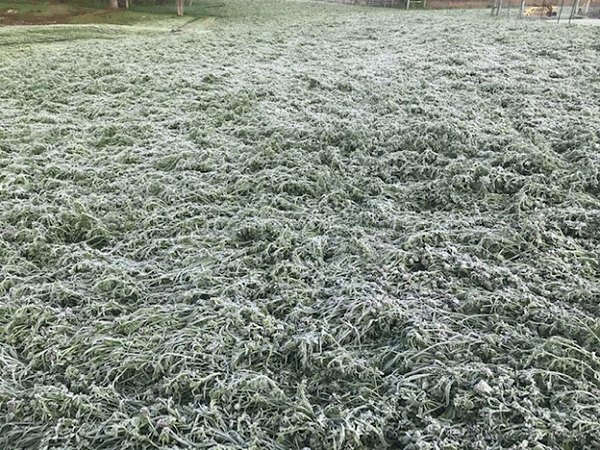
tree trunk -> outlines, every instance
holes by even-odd
[[[114,9],[118,9],[119,8],[118,1],[119,0],[110,0],[110,7]]]
[[[130,3],[130,1],[129,0],[125,0],[125,5],[126,9],[129,9]]]
[[[180,17],[181,16],[184,14],[184,0],[176,0],[177,9],[177,13]]]

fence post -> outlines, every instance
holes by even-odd
[[[560,11],[559,11],[557,19],[557,25],[560,21],[560,20],[562,13],[564,5],[565,0],[562,0],[561,3]]]
[[[522,17],[523,12],[525,3],[525,0],[521,0],[521,2],[519,14],[518,18],[521,19]]]
[[[579,5],[579,0],[575,0],[575,2],[573,5],[569,19],[569,24],[571,24],[571,20],[572,20],[576,13],[575,12],[577,9]]]

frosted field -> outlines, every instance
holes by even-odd
[[[540,21],[496,20],[486,11],[421,12],[362,8],[299,1],[227,0],[211,24],[184,26],[182,33],[158,32],[119,37],[114,26],[84,29],[85,36],[112,38],[0,46],[0,449],[217,449],[221,450],[488,449],[599,449],[600,411],[600,27],[559,27]],[[29,30],[11,35],[12,42],[33,42]]]

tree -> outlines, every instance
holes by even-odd
[[[184,0],[176,0],[177,10],[177,14],[180,16],[184,14]]]
[[[116,9],[120,8],[119,7],[118,0],[110,0],[110,7]]]

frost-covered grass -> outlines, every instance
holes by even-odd
[[[600,294],[598,258],[600,247],[600,53],[598,29],[490,19],[486,12],[407,12],[313,3],[228,0],[207,34],[184,28],[183,32],[105,41],[62,42],[1,54],[0,69],[0,447],[4,449],[392,449],[598,449],[600,421]]]

